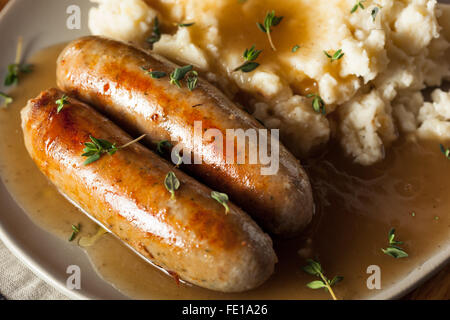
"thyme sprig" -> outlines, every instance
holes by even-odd
[[[351,13],[353,13],[356,12],[360,7],[363,11],[365,8],[363,4],[363,3],[367,1],[365,0],[358,0],[354,6],[352,8],[350,12]]]
[[[263,50],[257,50],[254,44],[250,49],[247,48],[244,52],[243,56],[245,60],[245,62],[238,67],[233,70],[233,72],[239,71],[239,70],[246,73],[250,72],[256,69],[260,64],[253,61],[258,58],[260,54]]]
[[[193,91],[197,87],[198,83],[199,76],[198,72],[194,70],[192,65],[187,65],[185,66],[176,68],[173,72],[169,74],[170,83],[175,85],[180,88],[182,87],[181,81],[187,76],[186,81],[188,90]],[[147,67],[143,66],[141,68],[146,74],[150,76],[154,79],[158,79],[163,78],[167,76],[167,72],[152,70]]]
[[[404,243],[401,241],[396,241],[395,238],[395,228],[391,228],[388,234],[388,236],[389,246],[385,249],[381,249],[383,253],[384,253],[397,259],[399,258],[403,258],[408,257],[408,254],[398,245],[402,245]]]
[[[277,51],[273,43],[271,35],[272,30],[272,26],[273,27],[277,26],[282,20],[284,16],[276,17],[274,9],[266,14],[265,18],[263,23],[257,23],[258,28],[263,32],[266,33],[269,41],[269,43],[273,51]]]
[[[175,69],[170,75],[170,83],[175,85],[181,88],[181,82],[180,82],[187,74],[193,70],[193,66],[191,65],[185,65],[187,66],[180,67]]]
[[[159,41],[161,37],[160,25],[158,17],[155,17],[153,27],[151,36],[147,39],[147,42],[151,44],[153,47],[153,44]]]
[[[346,54],[342,52],[342,49],[338,49],[333,55],[330,55],[327,51],[323,51],[326,56],[330,59],[330,62],[333,62],[341,59],[341,58]]]
[[[121,146],[117,147],[116,144],[103,139],[98,139],[90,135],[91,142],[87,142],[83,145],[85,145],[82,156],[87,158],[83,165],[88,165],[100,159],[104,154],[108,154],[111,156],[115,154],[119,149],[123,149],[143,139],[147,135],[145,134]]]
[[[21,74],[28,73],[32,72],[32,65],[28,64],[21,64],[22,56],[23,38],[19,37],[16,51],[16,55],[15,62],[12,64],[8,65],[7,72],[6,76],[4,80],[4,85],[9,86],[18,84],[19,80]]]
[[[332,288],[332,287],[345,278],[341,276],[335,276],[331,281],[325,276],[324,271],[320,263],[311,259],[307,259],[307,265],[303,267],[303,271],[309,274],[320,278],[320,280],[313,281],[307,284],[307,287],[313,289],[320,289],[322,288],[329,292],[333,299],[334,300],[338,300]]]

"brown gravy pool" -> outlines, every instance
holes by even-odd
[[[89,257],[101,276],[131,298],[185,299],[326,299],[330,296],[322,290],[310,290],[304,285],[315,279],[300,270],[306,261],[298,253],[319,259],[328,276],[341,275],[346,279],[335,287],[336,296],[345,299],[363,298],[375,293],[366,288],[366,270],[369,265],[381,266],[382,289],[386,289],[401,279],[443,247],[450,235],[450,196],[450,162],[440,153],[439,143],[434,141],[419,143],[411,141],[400,141],[389,150],[385,161],[372,167],[362,167],[349,164],[349,160],[341,156],[338,148],[330,150],[323,158],[311,160],[305,164],[313,182],[316,196],[317,213],[310,228],[303,238],[286,241],[275,240],[275,246],[279,259],[275,273],[264,285],[255,290],[239,294],[223,294],[179,283],[155,268],[136,255],[112,235],[105,235],[93,246],[87,249]],[[23,142],[19,112],[29,98],[33,98],[41,91],[55,85],[55,60],[64,45],[60,45],[38,52],[29,62],[35,64],[35,71],[21,80],[20,85],[9,92],[16,100],[5,110],[0,110],[0,135],[3,140],[0,146],[0,173],[3,181],[16,200],[36,223],[46,230],[67,240],[71,233],[71,225],[81,223],[83,236],[95,234],[96,228],[94,223],[62,197],[38,170],[26,152]],[[410,256],[405,259],[395,259],[382,253],[381,248],[386,247],[388,230],[392,227],[397,228],[397,237],[405,242],[404,247]]]

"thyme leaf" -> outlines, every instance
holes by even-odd
[[[193,23],[181,23],[177,25],[180,27],[189,27],[195,24],[195,22],[191,22]]]
[[[401,241],[396,241],[395,238],[395,228],[391,228],[388,234],[388,236],[389,246],[385,249],[381,249],[383,253],[387,254],[388,255],[397,259],[399,258],[403,258],[408,257],[408,254],[398,245],[402,245],[404,243]]]
[[[155,17],[153,27],[151,36],[146,41],[152,45],[160,40],[161,36],[160,28],[159,30],[160,25],[158,17]]]
[[[228,214],[229,210],[228,204],[227,203],[229,200],[229,198],[227,194],[218,192],[216,191],[212,191],[211,194],[211,198],[215,200],[225,207],[225,214]]]
[[[80,232],[81,226],[79,223],[77,226],[73,225],[71,226],[72,230],[72,233],[68,240],[70,242],[71,242],[75,239],[77,234]]]
[[[445,145],[440,144],[439,147],[440,145],[440,149],[442,153],[443,153],[446,158],[450,160],[450,149],[445,147],[443,146]]]
[[[358,8],[365,9],[364,5],[362,4],[367,1],[365,0],[358,0],[354,6],[352,8],[350,12],[351,13],[357,12]]]
[[[68,97],[67,95],[63,95],[60,99],[56,100],[57,110],[57,114],[61,113],[60,112],[64,107],[64,105],[69,104]]]
[[[164,184],[166,188],[171,194],[171,199],[174,200],[175,198],[175,191],[179,189],[180,185],[180,182],[173,171],[170,171],[166,176],[164,183]]]
[[[192,91],[197,87],[198,81],[198,75],[197,71],[194,70],[188,73],[187,82],[187,86],[190,91]]]
[[[339,60],[343,57],[345,53],[342,52],[342,49],[338,49],[333,55],[330,55],[327,51],[323,51],[325,55],[329,58],[331,62]]]
[[[320,278],[320,280],[316,280],[308,283],[306,287],[313,289],[319,289],[323,288],[328,291],[334,300],[338,300],[332,289],[332,287],[344,279],[344,277],[340,276],[335,276],[331,281],[325,276],[324,272],[320,263],[311,259],[307,259],[307,265],[303,267],[303,271],[309,274]]]
[[[151,77],[155,79],[159,79],[167,76],[167,73],[162,71],[157,71],[149,70],[149,69],[145,67],[141,67],[141,68],[146,74],[151,76]]]
[[[309,94],[308,93],[307,98],[312,98],[312,106],[314,111],[318,113],[322,113],[322,114],[326,115],[326,110],[325,103],[319,94]]]

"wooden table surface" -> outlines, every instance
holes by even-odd
[[[404,299],[412,300],[429,299],[435,299],[450,300],[450,265],[447,265],[446,267],[420,287],[416,289],[405,297]],[[4,5],[10,0],[0,0],[0,11],[4,6]]]

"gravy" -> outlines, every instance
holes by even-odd
[[[338,147],[332,148],[322,157],[308,160],[304,163],[313,183],[316,200],[316,215],[309,229],[301,238],[285,241],[274,239],[275,247],[279,260],[274,275],[262,286],[254,290],[239,294],[222,294],[186,284],[180,284],[139,257],[112,235],[105,235],[86,251],[99,274],[127,296],[141,299],[329,299],[330,295],[322,290],[307,289],[306,284],[315,279],[301,270],[306,257],[314,257],[320,261],[328,277],[344,276],[344,280],[335,287],[336,296],[345,299],[359,299],[374,294],[366,286],[367,275],[366,270],[369,265],[378,265],[381,269],[382,288],[386,289],[404,277],[443,247],[449,239],[450,231],[450,163],[439,150],[439,141],[415,142],[411,139],[403,139],[388,150],[385,161],[370,167],[362,167],[349,163]],[[4,110],[0,110],[0,134],[3,138],[0,148],[0,175],[7,188],[36,224],[66,241],[71,233],[71,225],[81,223],[82,231],[78,237],[95,234],[98,226],[62,197],[38,170],[25,150],[20,122],[20,111],[29,99],[35,97],[43,90],[56,85],[55,72],[57,56],[65,45],[58,45],[39,52],[28,61],[35,66],[34,72],[21,78],[20,84],[8,93],[14,97],[14,103]],[[404,241],[403,247],[410,257],[402,259],[395,259],[382,253],[381,248],[387,248],[388,230],[395,226],[397,239]]]

